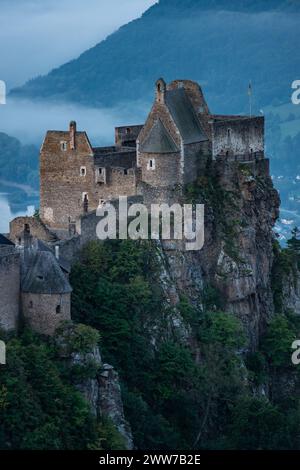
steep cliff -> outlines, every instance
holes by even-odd
[[[267,159],[251,162],[213,162],[195,184],[187,186],[184,200],[205,203],[205,243],[202,250],[188,252],[180,241],[143,242],[139,241],[121,241],[91,242],[83,250],[72,272],[71,281],[74,288],[73,307],[74,319],[100,330],[103,357],[119,371],[126,420],[130,421],[135,446],[142,449],[265,448],[299,448],[299,434],[296,429],[299,417],[297,393],[300,378],[291,360],[291,346],[300,330],[299,314],[288,309],[287,298],[293,308],[297,297],[297,284],[289,282],[294,274],[293,261],[285,272],[281,268],[281,257],[287,257],[274,238],[272,229],[278,216],[279,198],[270,178]],[[294,252],[288,252],[289,263],[295,256]]]
[[[271,275],[273,259],[273,247],[274,235],[272,230],[279,213],[279,196],[273,185],[269,174],[268,161],[261,160],[246,163],[230,162],[217,162],[193,185],[187,188],[187,200],[205,204],[205,241],[203,249],[198,252],[186,252],[180,243],[172,242],[162,242],[162,251],[175,292],[187,295],[191,302],[201,308],[203,296],[208,286],[215,288],[219,293],[223,310],[233,312],[243,323],[248,335],[250,348],[255,349],[268,321],[274,313],[273,296],[271,286]]]

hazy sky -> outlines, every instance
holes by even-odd
[[[81,52],[94,45],[123,24],[141,15],[148,7],[157,2],[157,0],[0,0],[0,79],[5,80],[9,89],[37,75],[46,73],[52,68],[78,56]]]

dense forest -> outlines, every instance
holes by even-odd
[[[74,288],[73,303],[73,316],[75,320],[88,326],[78,325],[68,351],[87,351],[99,343],[104,359],[115,366],[121,377],[126,416],[131,424],[136,447],[144,449],[295,449],[300,447],[299,420],[299,397],[295,392],[300,382],[299,370],[291,363],[291,345],[300,329],[300,319],[290,311],[282,311],[282,281],[285,274],[295,268],[295,257],[299,259],[299,241],[294,237],[285,250],[274,244],[275,260],[273,272],[273,289],[277,313],[270,322],[257,352],[249,352],[241,323],[233,315],[222,311],[222,302],[216,291],[208,286],[205,290],[203,311],[196,310],[183,297],[178,308],[187,327],[191,329],[200,348],[196,363],[193,348],[188,347],[182,339],[166,327],[171,310],[164,303],[161,288],[157,278],[157,258],[154,245],[147,242],[116,241],[92,242],[83,249],[79,262],[73,268],[71,279]],[[8,367],[1,370],[0,405],[0,448],[70,449],[95,448],[122,448],[122,439],[110,422],[96,422],[83,398],[76,389],[76,385],[83,375],[92,377],[95,372],[93,368],[70,367],[61,351],[60,331],[54,339],[48,340],[26,330],[18,337],[12,337],[8,342]],[[159,327],[159,341],[154,344],[151,334]]]

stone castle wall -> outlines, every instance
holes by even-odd
[[[253,118],[229,119],[217,121],[212,124],[213,142],[213,159],[220,155],[226,155],[227,153],[230,155],[244,155],[259,152],[264,152],[264,117],[257,117]]]
[[[0,247],[0,328],[8,331],[16,329],[18,325],[19,314],[20,310],[20,257],[19,253],[15,251],[14,247]]]
[[[181,170],[180,163],[181,159],[179,153],[156,154],[150,153],[143,153],[140,159],[139,158],[140,164],[142,181],[149,185],[156,187],[164,187],[173,186],[177,182],[178,184],[181,180]],[[151,159],[153,168],[149,168],[149,163]]]
[[[56,329],[62,321],[71,320],[71,305],[70,294],[58,294],[56,295],[42,294],[22,293],[22,312],[24,321],[33,329],[40,334],[49,335],[53,335]]]
[[[201,175],[205,169],[208,161],[211,157],[211,145],[209,141],[204,142],[191,144],[184,146],[184,163],[185,161],[184,170],[184,184],[186,184],[194,182],[198,175]]]
[[[91,207],[91,211],[92,210],[96,209],[101,201],[102,200],[106,201],[121,196],[131,196],[136,194],[136,173],[134,169],[114,168],[109,168],[105,170],[107,174],[106,183],[100,183],[96,185],[95,192],[97,204],[96,207]]]
[[[88,142],[82,133],[76,135],[76,145],[75,149],[71,149],[68,143],[69,134],[64,132],[52,134],[51,131],[46,138],[41,152],[40,165],[40,197],[41,217],[44,222],[51,227],[60,228],[64,228],[68,227],[69,219],[74,220],[83,212],[83,196],[86,192],[88,195],[90,207],[95,207],[97,204],[93,190],[95,183],[95,178],[93,154]],[[67,150],[61,150],[61,144],[62,141],[67,141]],[[83,169],[85,169],[85,174],[81,174]]]
[[[10,240],[17,245],[21,243],[21,241],[25,227],[28,227],[32,236],[45,241],[51,241],[56,237],[51,232],[39,218],[31,217],[25,216],[27,217],[18,217],[14,219],[10,222]]]

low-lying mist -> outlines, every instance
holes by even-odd
[[[47,130],[67,130],[70,121],[74,119],[77,123],[78,130],[85,130],[90,138],[92,145],[106,145],[113,144],[114,140],[114,127],[117,126],[143,123],[149,108],[149,103],[136,102],[132,103],[124,103],[112,108],[104,108],[100,109],[81,106],[68,103],[34,102],[27,100],[21,100],[8,97],[6,105],[0,106],[0,131],[17,138],[24,144],[34,144],[40,146]]]

